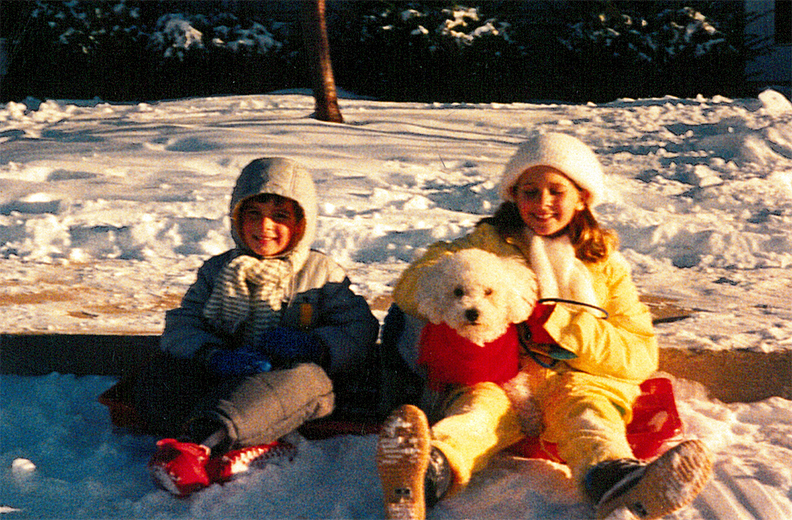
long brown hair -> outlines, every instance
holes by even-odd
[[[603,260],[613,251],[618,248],[618,236],[615,231],[601,227],[587,205],[583,210],[577,212],[567,227],[567,231],[578,258],[584,261],[595,262]]]
[[[618,237],[615,231],[601,227],[588,207],[577,212],[570,223],[561,233],[568,233],[577,257],[581,260],[589,262],[597,262],[606,258],[610,253],[618,248]],[[488,223],[496,227],[500,234],[504,236],[514,235],[522,232],[526,225],[519,213],[517,206],[514,202],[504,202],[491,217],[483,218],[479,223]]]

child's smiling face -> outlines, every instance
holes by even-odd
[[[564,230],[569,224],[578,211],[584,210],[588,193],[582,190],[564,174],[555,168],[539,165],[526,170],[520,177],[514,187],[514,198],[521,216],[526,225],[536,234],[542,236],[551,236]]]
[[[298,236],[300,229],[300,221],[297,215],[294,201],[280,197],[270,197],[263,201],[254,200],[246,201],[240,212],[241,222],[239,226],[241,237],[245,245],[258,255],[265,257],[271,257],[283,253]]]

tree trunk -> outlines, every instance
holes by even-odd
[[[309,68],[315,103],[315,116],[318,120],[339,123],[344,123],[338,104],[336,88],[331,64],[328,38],[325,19],[325,0],[303,0],[301,9],[304,40],[309,62]]]

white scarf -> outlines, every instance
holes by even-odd
[[[243,255],[234,259],[223,268],[211,295],[203,309],[203,315],[219,329],[229,334],[234,334],[247,321],[244,340],[249,341],[257,337],[264,329],[275,326],[279,323],[281,308],[287,285],[287,276],[292,269],[289,260],[281,258],[265,258],[260,260],[248,255]]]
[[[529,262],[537,277],[540,298],[563,298],[590,305],[601,307],[593,287],[589,271],[581,260],[577,258],[569,237],[565,234],[555,238],[551,238],[537,235],[526,228],[525,235],[529,248]]]

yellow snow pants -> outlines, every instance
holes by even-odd
[[[530,372],[532,392],[538,403],[545,427],[542,437],[544,441],[556,443],[560,456],[570,468],[574,479],[580,483],[589,467],[605,460],[634,457],[626,439],[626,425],[631,418],[630,406],[639,392],[638,385],[614,383],[612,379],[599,377],[571,370],[558,372],[537,367]],[[443,418],[431,427],[432,444],[443,452],[449,462],[454,478],[450,492],[456,492],[468,483],[472,475],[486,466],[495,455],[524,437],[520,421],[504,390],[498,384],[487,382],[458,389],[448,397],[443,410]]]

